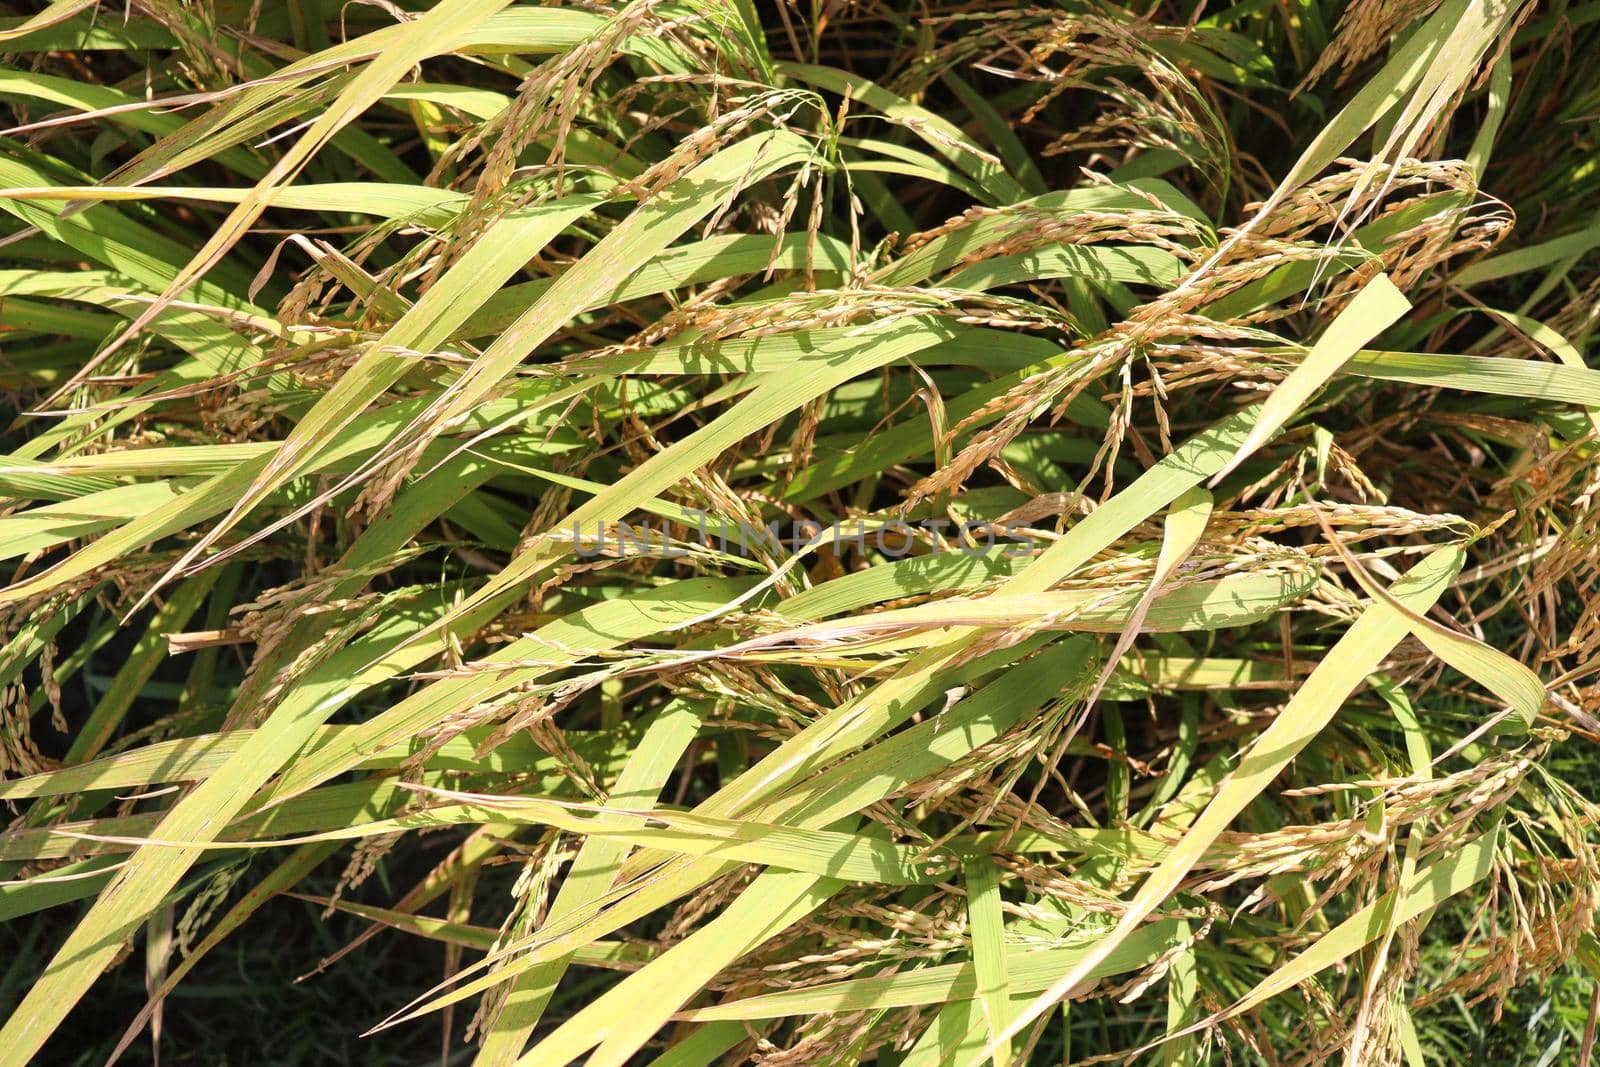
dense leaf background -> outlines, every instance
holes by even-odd
[[[943,1063],[1590,1064],[1594,1059],[1600,891],[1600,512],[1600,79],[1600,4],[1517,0],[1192,4],[691,0],[600,3],[64,0],[0,5],[0,634],[0,1063]]]

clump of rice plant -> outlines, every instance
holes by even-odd
[[[0,745],[1,1062],[732,1063],[1592,1064],[1600,996],[1600,501],[1600,81],[1600,5],[1506,0],[1294,0],[1278,5],[725,0],[250,2],[243,0],[29,0],[0,7],[0,393],[8,409],[0,482]]]

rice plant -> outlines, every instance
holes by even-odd
[[[0,5],[0,557],[0,932],[0,1063],[671,1064],[1593,1064],[1600,975],[1600,368],[1600,0],[1285,0],[1281,3],[940,0],[373,0],[24,0]]]

